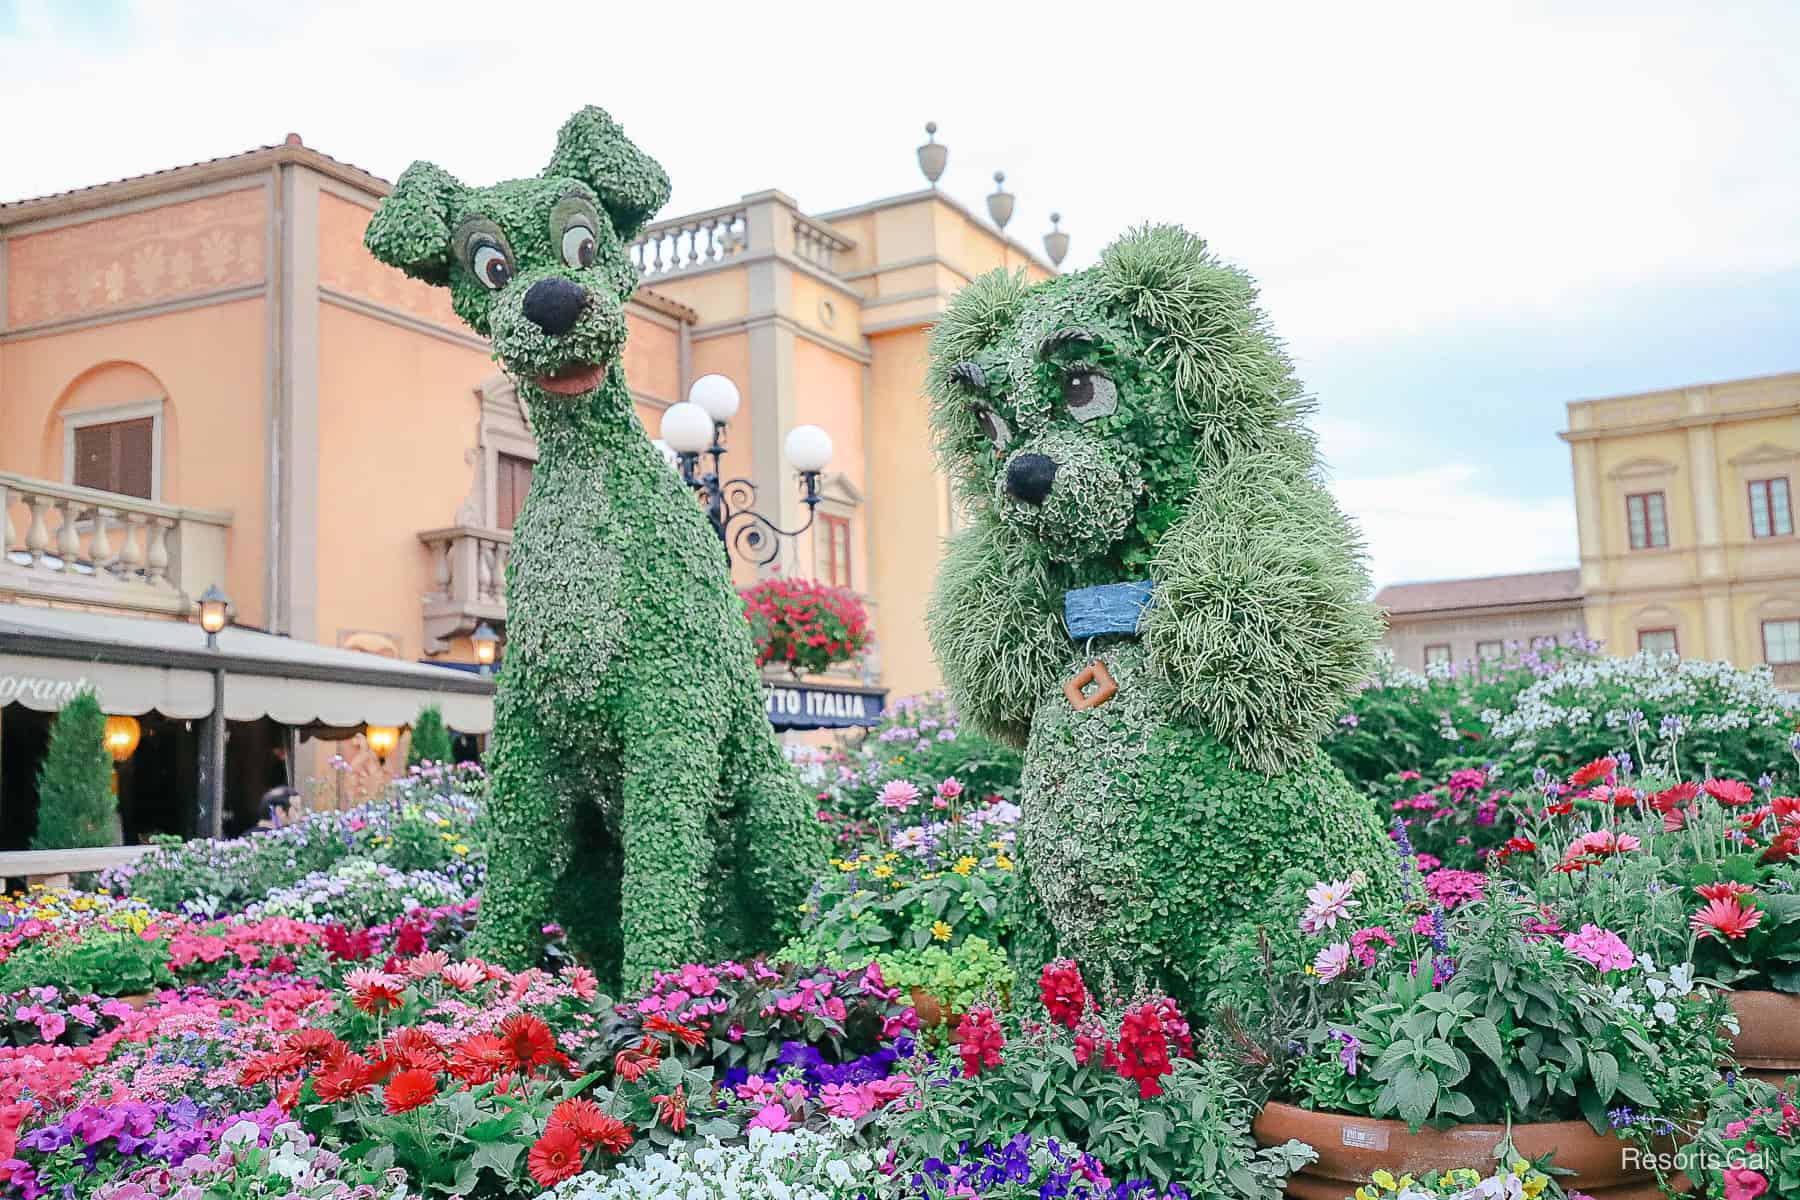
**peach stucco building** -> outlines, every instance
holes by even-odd
[[[0,208],[0,606],[87,611],[142,620],[191,621],[200,592],[216,584],[230,596],[238,625],[335,650],[368,652],[398,665],[473,663],[469,635],[484,621],[505,635],[503,580],[511,526],[536,456],[527,415],[481,340],[456,320],[445,292],[410,280],[370,258],[361,235],[388,182],[289,138],[281,145]],[[932,464],[922,388],[928,327],[959,286],[996,267],[1050,275],[1040,258],[937,190],[930,189],[816,216],[779,191],[752,192],[733,205],[649,225],[633,248],[646,282],[628,309],[627,374],[648,432],[700,374],[728,375],[745,400],[729,432],[725,471],[755,480],[765,514],[791,528],[806,515],[780,447],[786,429],[803,422],[825,427],[835,446],[814,531],[786,550],[780,569],[852,587],[870,605],[878,644],[854,679],[902,695],[937,682],[921,619],[950,512],[947,488]],[[308,774],[331,751],[313,740],[295,750]]]

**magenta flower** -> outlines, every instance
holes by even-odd
[[[1634,964],[1634,957],[1625,942],[1615,933],[1587,922],[1578,932],[1565,935],[1561,942],[1565,949],[1590,963],[1602,972],[1627,969]]]

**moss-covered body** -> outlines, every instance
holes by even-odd
[[[1356,536],[1322,484],[1299,383],[1255,306],[1253,285],[1182,230],[1166,227],[1138,231],[1109,247],[1095,268],[1036,285],[995,273],[960,293],[934,335],[929,383],[941,454],[971,515],[947,551],[928,622],[949,689],[968,720],[1027,749],[1021,862],[1040,907],[1043,948],[1181,986],[1242,921],[1255,918],[1283,870],[1296,866],[1340,876],[1362,866],[1378,879],[1387,843],[1369,807],[1317,749],[1318,738],[1365,671],[1378,630]],[[1065,600],[1072,589],[1149,580],[1153,598],[1135,629],[1076,643],[1065,626]],[[1118,695],[1099,707],[1077,708],[1063,686],[1096,659],[1117,679]]]
[[[507,648],[489,757],[492,835],[476,952],[516,964],[536,960],[544,923],[558,919],[611,976],[629,985],[670,964],[737,953],[778,942],[822,855],[822,834],[766,719],[748,631],[715,535],[698,506],[642,430],[618,358],[624,339],[623,305],[638,283],[624,246],[667,196],[667,179],[600,110],[589,108],[565,125],[546,176],[469,190],[431,164],[413,164],[370,225],[366,241],[378,258],[451,289],[458,313],[493,343],[528,407],[540,457],[516,527],[508,572]]]

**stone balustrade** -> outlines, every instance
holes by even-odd
[[[233,519],[231,513],[174,506],[0,471],[0,592],[39,598],[93,603],[128,609],[184,615],[194,607],[205,588],[225,581],[227,536]]]
[[[627,248],[646,283],[728,264],[750,253],[794,257],[825,272],[837,274],[836,255],[854,249],[855,243],[829,226],[800,212],[791,198],[779,192],[771,191],[748,195],[738,204],[652,223]]]
[[[748,245],[747,207],[741,204],[649,224],[627,248],[645,280],[653,280],[700,267],[718,265],[743,253]]]
[[[512,532],[461,525],[418,534],[431,559],[435,589],[423,598],[425,646],[428,653],[448,650],[452,638],[471,634],[482,622],[498,625],[506,621],[506,566],[511,552]]]

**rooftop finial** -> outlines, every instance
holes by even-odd
[[[925,126],[929,141],[917,149],[919,166],[934,190],[947,165],[948,147],[934,141],[937,128],[935,121],[928,121]]]
[[[1059,268],[1069,249],[1069,235],[1059,229],[1060,213],[1051,212],[1052,230],[1044,236],[1045,249],[1054,266]]]
[[[996,170],[993,177],[996,184],[996,190],[987,197],[987,205],[991,218],[1002,231],[1013,216],[1015,199],[1014,195],[1004,190],[1005,175],[1004,171]]]

